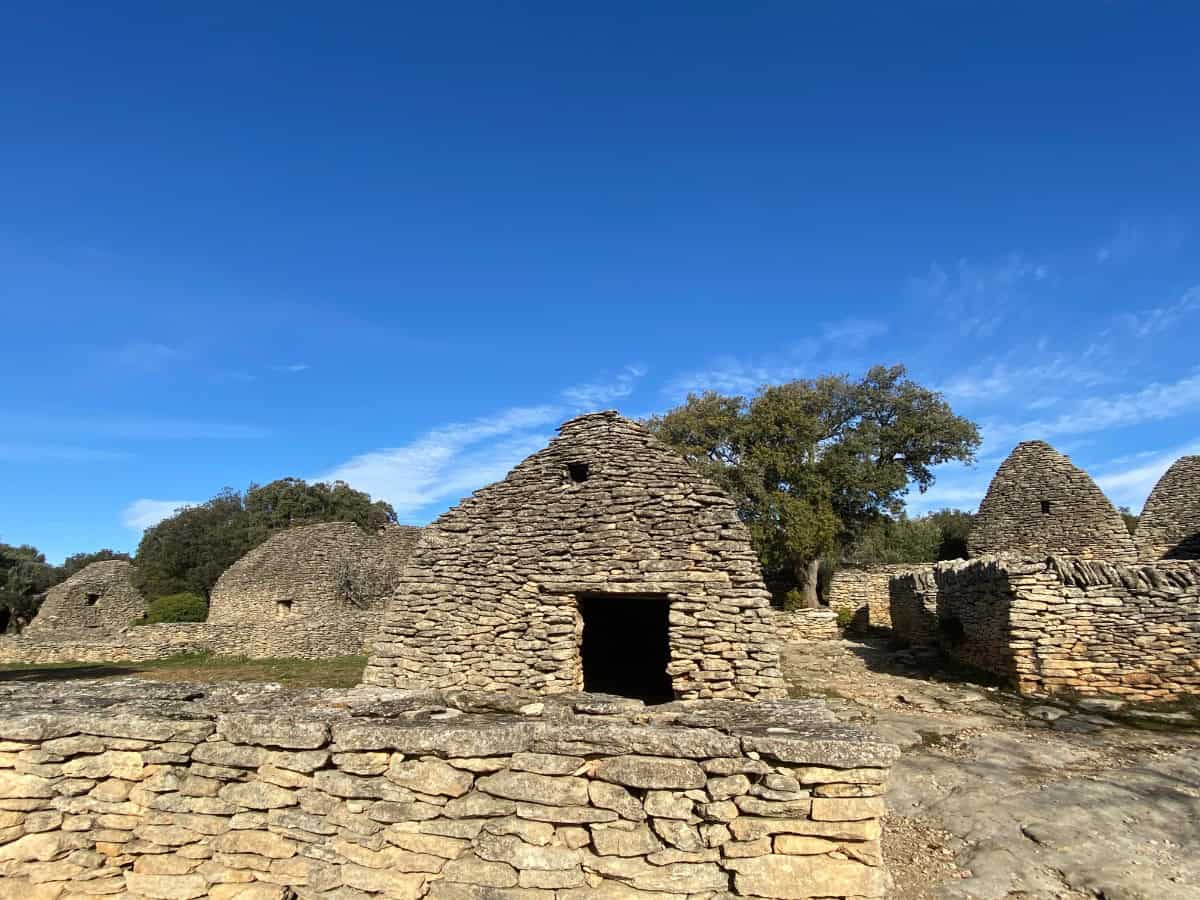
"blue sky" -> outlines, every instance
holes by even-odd
[[[912,509],[975,506],[998,462],[1019,439],[1046,438],[1090,471],[1115,501],[1138,508],[1158,474],[1179,454],[1200,452],[1200,59],[1194,3],[1064,2],[1049,3],[628,3],[248,4],[6,4],[0,19],[0,293],[5,339],[0,358],[0,541],[34,543],[52,558],[105,546],[132,550],[143,526],[177,504],[283,476],[338,477],[393,502],[404,521],[424,522],[543,444],[559,421],[584,410],[613,407],[635,416],[668,409],[694,390],[752,391],[758,383],[900,362],[982,424],[986,440],[978,467],[950,466]]]

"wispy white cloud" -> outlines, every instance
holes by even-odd
[[[856,319],[847,319],[839,322],[827,323],[822,329],[822,337],[825,342],[844,346],[853,349],[860,349],[875,338],[880,337],[888,333],[889,327],[886,323],[878,320]]]
[[[303,372],[308,370],[312,367],[306,363],[300,362],[273,366],[272,369],[277,372],[293,374]]]
[[[977,466],[969,468],[955,464],[948,464],[938,467],[936,472],[937,480],[926,492],[910,491],[906,499],[906,507],[910,515],[918,515],[948,508],[975,511],[985,494],[997,464],[981,462]]]
[[[1111,235],[1097,246],[1094,253],[1095,261],[1101,265],[1126,263],[1140,256],[1162,250],[1170,251],[1179,248],[1187,238],[1187,229],[1181,221],[1173,219],[1122,221]]]
[[[681,400],[689,394],[711,391],[727,394],[749,395],[767,384],[785,382],[817,374],[818,363],[822,372],[839,369],[847,361],[846,354],[860,351],[874,340],[887,334],[889,330],[887,323],[869,319],[847,319],[817,324],[812,335],[795,341],[784,352],[747,357],[724,355],[716,357],[706,367],[681,374],[667,382],[661,392],[672,402]]]
[[[456,499],[463,494],[499,478],[531,451],[548,440],[550,427],[562,417],[562,407],[555,405],[513,408],[467,422],[449,424],[435,428],[407,444],[360,454],[319,476],[316,481],[344,481],[356,488],[391,503],[400,517],[411,518],[437,502]]]
[[[144,341],[131,341],[106,354],[108,362],[111,366],[132,375],[144,375],[153,374],[160,371],[180,355],[177,349],[161,343]]]
[[[1063,354],[1047,355],[1044,350],[1035,355],[1043,357],[1043,361],[1033,365],[1016,364],[1010,361],[993,361],[972,367],[945,380],[937,389],[952,399],[964,400],[993,399],[1020,392],[1023,396],[1033,398],[1026,404],[1031,407],[1052,405],[1058,397],[1047,398],[1041,391],[1048,390],[1060,390],[1065,383],[1085,387],[1095,387],[1112,381],[1112,374],[1099,366],[1083,364],[1078,358]],[[1011,356],[1034,354],[1020,353]]]
[[[1196,285],[1185,292],[1176,302],[1131,313],[1119,315],[1116,320],[1136,337],[1143,339],[1175,327],[1184,319],[1200,312],[1200,285]]]
[[[541,405],[510,408],[472,420],[438,426],[402,445],[359,454],[314,479],[318,481],[340,480],[392,504],[399,516],[412,522],[426,518],[440,507],[506,475],[522,459],[544,446],[553,435],[553,427],[570,416],[609,407],[633,394],[639,380],[647,373],[644,366],[630,363],[610,378],[573,386],[560,392],[555,401]]]
[[[1200,439],[1184,445],[1161,451],[1148,451],[1136,454],[1131,458],[1118,459],[1097,467],[1098,472],[1093,478],[1114,504],[1140,510],[1152,489],[1170,465],[1182,456],[1200,453]]]
[[[122,512],[122,523],[128,528],[138,531],[142,531],[173,515],[178,510],[185,507],[198,505],[197,501],[179,500],[161,500],[146,498],[140,498],[127,505]]]
[[[672,380],[664,389],[664,393],[675,400],[687,395],[713,391],[724,394],[748,395],[766,384],[793,380],[803,377],[806,367],[802,362],[779,358],[742,359],[730,356],[723,356],[715,359],[708,368],[687,373]]]
[[[638,364],[632,364],[627,366],[609,381],[577,385],[564,390],[561,395],[564,402],[571,406],[582,410],[595,411],[608,408],[616,401],[631,396],[639,379],[645,376],[647,370],[645,366]]]
[[[98,462],[117,461],[127,459],[131,456],[128,452],[66,445],[50,444],[0,444],[0,460],[8,462]]]
[[[1058,435],[1096,432],[1168,419],[1200,408],[1200,371],[1195,371],[1186,377],[1167,383],[1153,382],[1138,390],[1107,396],[1093,396],[1082,399],[1071,409],[1051,418],[1030,420],[1010,427],[996,427],[995,432],[1046,438]]]
[[[1014,253],[998,262],[979,263],[963,259],[948,267],[935,262],[924,275],[911,278],[908,285],[910,294],[923,304],[932,306],[964,336],[986,336],[994,332],[1007,315],[1008,308],[1015,301],[1021,299],[1032,286],[1049,278],[1049,268],[1018,253]]]

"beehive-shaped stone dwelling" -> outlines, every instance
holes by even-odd
[[[1135,539],[1141,558],[1148,561],[1160,559],[1200,559],[1200,455],[1180,457],[1162,476],[1146,501],[1135,534]]]
[[[969,555],[1008,554],[1038,557],[1059,554],[1126,562],[1136,559],[1134,543],[1120,515],[1088,475],[1044,441],[1021,442],[1000,466],[979,509],[969,540]]]
[[[278,532],[243,557],[221,575],[211,595],[208,622],[221,625],[239,624],[260,625],[274,620],[289,621],[336,621],[367,609],[381,611],[421,530],[410,526],[390,526],[377,532],[369,532],[352,523],[340,522],[298,526]]]
[[[132,584],[133,564],[127,560],[102,560],[90,564],[63,582],[48,590],[36,616],[25,630],[34,634],[43,630],[82,627],[115,629],[125,628],[146,612],[146,601]]]
[[[363,680],[367,683],[405,688],[447,687],[492,690],[521,687],[548,694],[581,690],[618,694],[650,701],[715,697],[736,699],[777,698],[785,695],[769,604],[758,562],[732,500],[639,425],[610,411],[582,416],[565,423],[547,448],[522,461],[504,480],[478,491],[427,528],[394,594]]]

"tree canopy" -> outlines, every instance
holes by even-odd
[[[857,381],[841,374],[762,387],[752,398],[707,393],[689,396],[685,404],[646,422],[649,428],[735,497],[767,572],[790,572],[805,591],[807,602],[815,603],[818,560],[852,546],[874,524],[900,516],[910,484],[924,492],[934,481],[933,466],[950,461],[972,462],[980,441],[977,425],[955,413],[941,395],[908,379],[903,366],[876,366]]]
[[[0,634],[12,626],[27,623],[36,613],[42,593],[47,589],[65,578],[57,567],[49,564],[42,553],[32,546],[26,545],[17,546],[0,543]]]
[[[135,582],[147,599],[191,592],[207,599],[222,572],[277,530],[300,525],[340,521],[353,522],[365,528],[375,529],[396,521],[395,511],[384,501],[373,501],[369,495],[351,488],[343,482],[309,484],[299,479],[285,478],[261,486],[251,485],[244,495],[228,487],[204,504],[182,508],[171,517],[146,530],[137,550]]]
[[[855,543],[844,554],[848,561],[864,566],[909,563],[925,563],[966,557],[967,536],[974,518],[973,514],[962,510],[945,509],[928,515],[912,518],[902,515],[895,519],[885,518],[867,528]]]

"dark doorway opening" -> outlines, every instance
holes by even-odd
[[[0,607],[0,635],[6,633],[11,620],[11,614],[9,609],[4,607]]]
[[[100,593],[88,593],[85,598],[85,605],[90,607],[96,605],[100,598]]]
[[[674,699],[670,674],[666,671],[670,661],[668,614],[670,601],[662,595],[582,594],[579,598],[579,608],[584,622],[581,655],[585,691],[607,693],[642,700],[648,704],[668,702]]]

